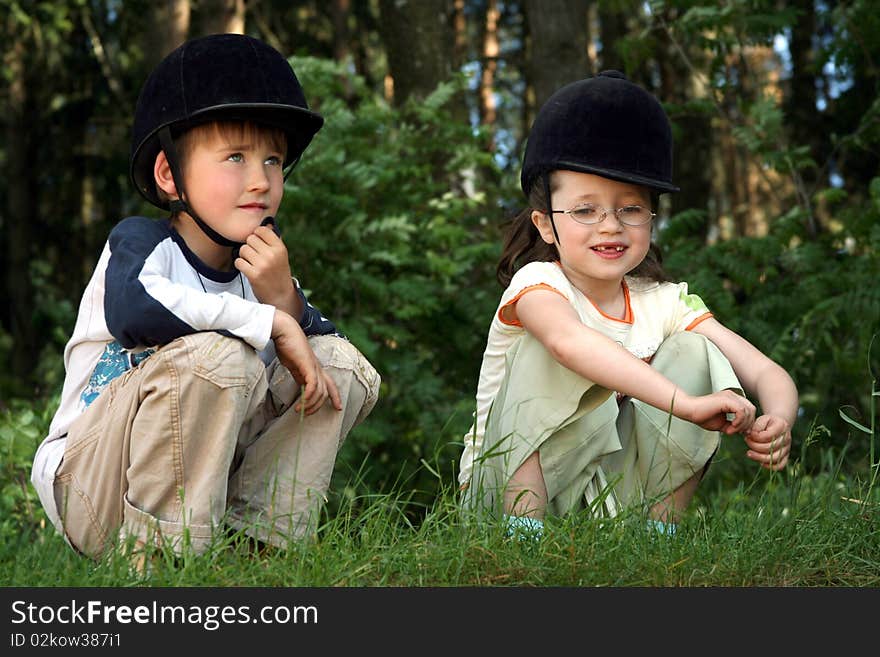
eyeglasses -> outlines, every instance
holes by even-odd
[[[552,213],[562,213],[569,214],[574,221],[583,225],[593,225],[602,222],[610,211],[614,213],[618,221],[623,225],[632,227],[644,225],[652,220],[657,215],[647,208],[637,205],[629,205],[614,210],[591,204],[586,204],[567,210],[552,210]]]

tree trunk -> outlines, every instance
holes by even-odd
[[[6,211],[2,222],[4,251],[4,273],[6,288],[6,300],[4,304],[4,324],[8,327],[13,343],[9,373],[17,378],[26,379],[34,370],[39,353],[33,321],[34,311],[34,293],[29,270],[36,241],[35,227],[38,220],[37,205],[34,201],[39,198],[35,173],[31,166],[37,160],[31,122],[36,113],[28,93],[27,44],[21,39],[15,39],[8,47],[4,60],[5,67],[10,74],[6,110],[6,150],[4,178],[8,181]]]
[[[453,51],[453,68],[458,69],[463,63],[467,55],[467,23],[465,13],[465,0],[454,0],[453,11],[454,40]]]
[[[228,33],[243,34],[245,26],[245,0],[202,0],[199,4],[200,23],[200,34],[206,35],[222,33]]]
[[[455,33],[452,24],[453,6],[451,0],[380,0],[380,30],[387,53],[390,77],[393,81],[393,103],[401,105],[410,97],[423,98],[432,92],[440,82],[447,80],[452,71]]]
[[[347,61],[351,56],[350,41],[349,18],[351,11],[350,0],[333,0],[331,10],[333,29],[333,55],[335,60],[339,62]]]
[[[564,85],[589,76],[591,69],[588,57],[588,11],[591,0],[525,0],[524,5],[528,36],[526,76],[534,95],[534,107],[538,108],[557,90]]]
[[[484,24],[483,37],[483,61],[480,84],[480,117],[482,125],[493,126],[496,121],[496,108],[494,83],[498,64],[498,58],[500,50],[498,34],[498,23],[500,16],[497,0],[488,0]]]
[[[353,61],[356,72],[366,80],[368,88],[377,88],[378,82],[375,73],[372,69],[372,62],[377,58],[371,45],[372,35],[380,33],[376,14],[372,12],[368,3],[360,2],[355,2],[351,10],[355,27],[353,34]]]
[[[144,34],[145,69],[150,70],[169,53],[186,40],[189,34],[191,15],[190,0],[164,0],[154,5],[153,12],[147,19]]]
[[[609,5],[600,2],[598,11],[599,15],[599,34],[601,45],[599,56],[600,65],[598,70],[618,70],[625,73],[632,73],[626,71],[626,66],[623,58],[616,47],[617,41],[626,36],[628,31],[627,20],[628,13],[620,11],[616,5]]]
[[[813,43],[817,25],[815,8],[813,0],[798,0],[794,3],[800,12],[798,19],[792,27],[789,49],[792,67],[789,96],[784,108],[791,127],[789,134],[793,146],[809,146],[810,155],[819,168],[831,152],[827,137],[828,131],[824,128],[822,115],[816,106],[817,100],[816,84],[817,76],[815,51]],[[825,183],[817,180],[817,168],[808,167],[796,173],[796,182],[801,188],[802,202],[809,202],[817,185]],[[813,219],[807,222],[808,233],[815,238],[818,227]],[[812,210],[808,216],[813,216]]]
[[[659,100],[673,108],[669,112],[675,135],[673,157],[673,182],[681,188],[680,192],[670,195],[670,213],[675,214],[687,209],[709,210],[712,188],[712,169],[709,165],[713,147],[712,116],[705,111],[694,107],[689,101],[705,98],[713,92],[700,81],[700,74],[692,69],[677,50],[666,31],[658,31],[657,61],[660,73]],[[701,70],[705,55],[692,46],[685,53],[689,61]],[[701,229],[701,236],[704,241],[708,239],[711,222],[716,219],[707,214],[707,218]],[[667,15],[667,22],[672,22],[672,18]]]

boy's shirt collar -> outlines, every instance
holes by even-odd
[[[221,271],[213,268],[204,263],[189,247],[184,239],[171,224],[170,220],[166,218],[162,220],[162,224],[166,227],[172,240],[177,244],[188,263],[195,269],[197,273],[206,278],[219,283],[227,283],[233,280],[241,274],[235,267],[229,271]]]

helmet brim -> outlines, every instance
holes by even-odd
[[[563,160],[558,162],[555,168],[575,171],[585,173],[590,173],[614,180],[629,183],[646,187],[657,192],[679,192],[681,188],[668,182],[649,177],[614,169],[588,165]]]

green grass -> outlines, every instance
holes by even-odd
[[[244,536],[232,534],[217,540],[207,554],[175,557],[169,552],[156,552],[152,574],[145,578],[130,574],[125,561],[117,556],[99,564],[76,555],[50,528],[36,527],[6,541],[0,550],[0,580],[6,586],[175,586],[260,587],[445,586],[468,587],[503,586],[673,586],[680,587],[725,586],[872,587],[880,585],[880,521],[877,499],[870,505],[855,503],[837,478],[775,478],[758,486],[739,486],[723,495],[711,494],[712,506],[698,505],[672,538],[648,532],[640,519],[632,515],[605,522],[578,515],[548,522],[541,542],[511,540],[498,526],[462,522],[453,494],[445,492],[417,525],[408,520],[405,500],[386,495],[360,501],[358,513],[342,511],[323,525],[316,542],[260,552]]]
[[[193,586],[226,587],[495,587],[499,586],[730,587],[880,587],[880,489],[875,485],[874,434],[855,433],[842,453],[820,446],[824,428],[813,429],[784,473],[769,473],[743,458],[740,441],[725,440],[676,535],[669,537],[647,531],[643,519],[633,514],[598,521],[583,514],[547,520],[541,542],[508,539],[501,525],[467,522],[460,512],[454,483],[442,480],[442,469],[423,464],[440,491],[414,491],[402,480],[392,493],[353,498],[336,489],[316,541],[280,549],[259,550],[242,533],[221,535],[205,554],[176,557],[168,550],[156,551],[148,578],[131,573],[126,560],[117,556],[98,562],[78,556],[49,525],[28,480],[32,455],[48,424],[50,411],[36,412],[27,405],[3,411],[0,427],[0,585],[31,587]],[[805,473],[801,467],[806,451],[820,449],[820,472]],[[842,472],[843,462],[851,462],[853,453],[867,455],[859,472]]]

